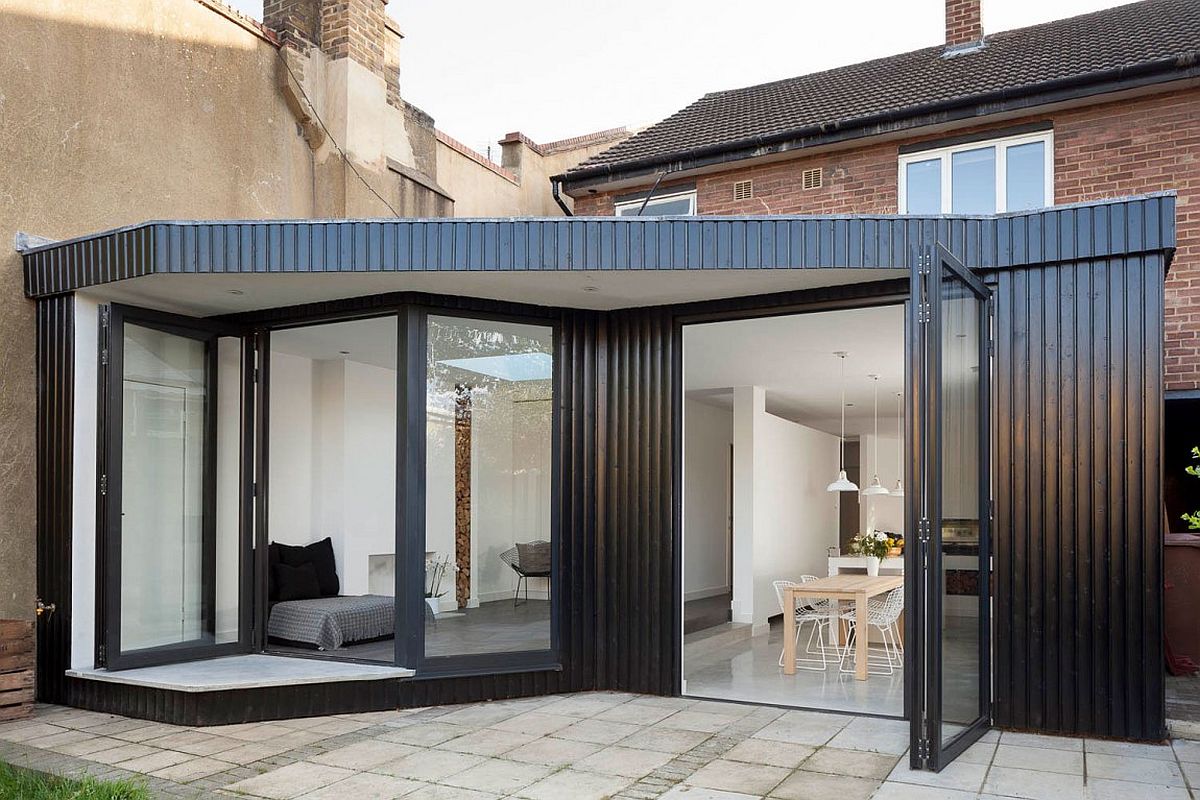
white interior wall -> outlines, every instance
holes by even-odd
[[[311,359],[274,350],[271,355],[271,428],[269,470],[270,490],[269,521],[271,541],[302,545],[330,536],[343,595],[368,594],[368,556],[395,553],[395,449],[396,371],[346,359]]]
[[[455,548],[455,476],[454,420],[452,414],[427,406],[426,457],[426,551],[436,552],[439,560],[449,555],[453,564]],[[440,607],[444,610],[452,610],[457,607],[454,589],[454,577],[451,572],[443,581],[442,590],[446,592],[441,601]]]
[[[357,362],[344,362],[346,424],[344,434],[344,536],[341,544],[343,593],[363,594],[368,592],[368,556],[395,553],[396,397],[397,375],[395,370]]]
[[[768,414],[765,410],[766,391],[761,387],[737,387],[734,391],[734,554],[733,621],[748,623],[763,631],[769,618],[781,611],[771,582],[782,579],[797,580],[801,574],[825,575],[827,571],[827,549],[837,543],[839,496],[825,490],[838,465],[838,437]]]
[[[753,621],[756,626],[766,626],[768,618],[781,612],[772,582],[776,580],[798,580],[801,575],[825,576],[828,571],[828,548],[837,544],[840,495],[825,490],[837,469],[839,441],[837,437],[763,412],[755,422],[755,470],[754,605]]]
[[[728,511],[730,488],[730,451],[733,441],[733,414],[731,410],[687,398],[684,410],[683,477],[685,487],[683,516],[684,538],[684,584],[685,600],[693,600],[729,592]]]

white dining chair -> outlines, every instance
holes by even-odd
[[[882,602],[868,604],[867,619],[868,630],[861,635],[869,635],[871,627],[879,630],[884,654],[873,659],[870,645],[868,645],[868,673],[890,675],[903,665],[903,645],[899,629],[899,620],[904,608],[904,587],[898,587],[887,594]],[[852,610],[840,615],[848,630],[846,641],[839,659],[839,670],[844,673],[853,673],[855,669],[856,650],[854,644],[858,635],[856,611]]]
[[[812,658],[796,656],[796,666],[801,669],[825,671],[830,661],[825,643],[825,629],[828,625],[830,612],[829,601],[796,597],[791,609],[787,608],[784,590],[788,587],[800,586],[800,584],[785,580],[776,580],[773,584],[781,610],[784,614],[793,613],[795,621],[795,645],[798,650],[803,624],[812,622],[813,626],[805,647],[805,653]],[[783,667],[785,647],[781,652],[778,662],[779,666]],[[801,582],[816,580],[815,576],[801,576]],[[817,644],[817,651],[813,650],[814,638]]]

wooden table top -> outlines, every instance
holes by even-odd
[[[856,596],[864,594],[869,597],[890,591],[904,585],[904,575],[872,576],[860,574],[840,574],[807,582],[790,587],[792,594],[841,599],[852,599]]]

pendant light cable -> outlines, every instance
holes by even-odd
[[[843,351],[838,351],[833,354],[841,360],[840,374],[841,392],[841,428],[839,442],[839,472],[836,480],[827,486],[827,492],[858,491],[858,486],[848,479],[844,463],[845,423],[845,382],[844,378],[845,360],[848,353]]]

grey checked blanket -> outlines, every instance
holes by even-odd
[[[323,650],[334,650],[345,644],[394,634],[394,598],[375,595],[343,596],[280,602],[271,609],[268,624],[268,636],[312,644]]]

